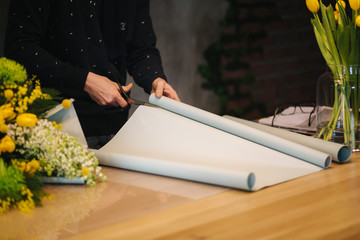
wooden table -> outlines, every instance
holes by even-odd
[[[82,186],[48,186],[46,190],[54,194],[55,198],[44,203],[44,207],[36,209],[31,216],[14,211],[0,217],[0,236],[5,233],[5,239],[37,239],[153,239],[317,239],[360,239],[360,154],[353,154],[349,163],[343,164],[333,163],[329,169],[325,170],[254,192],[240,191],[145,174],[149,179],[140,183],[136,182],[141,173],[109,168],[103,169],[110,179],[105,183],[99,184],[94,188]],[[170,182],[184,185],[178,189],[171,188]],[[121,181],[124,176],[129,178],[125,181]]]

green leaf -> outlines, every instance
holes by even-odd
[[[337,32],[337,44],[338,48],[343,64],[348,65],[348,60],[350,52],[351,45],[350,32],[350,27],[348,24],[343,30],[339,29]]]
[[[336,31],[336,23],[335,19],[334,10],[331,4],[326,8],[326,10],[328,17],[330,25],[330,28],[333,34],[334,35]]]
[[[327,39],[329,44],[329,50],[334,60],[335,64],[340,64],[340,59],[338,51],[336,47],[336,46],[333,34],[331,30],[329,21],[327,13],[327,7],[320,1],[321,6],[322,20],[324,21],[322,21]]]
[[[334,59],[330,52],[328,47],[326,37],[324,41],[324,39],[319,30],[317,27],[317,26],[314,22],[317,20],[312,19],[313,26],[316,39],[320,50],[324,58],[328,65],[329,63],[330,65],[335,63],[334,60]]]
[[[351,64],[360,64],[360,31],[356,31],[354,27],[352,26],[350,27],[351,43],[351,50],[349,56],[348,63]]]

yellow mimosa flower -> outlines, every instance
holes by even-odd
[[[69,109],[71,107],[71,103],[68,99],[64,99],[62,102],[62,105],[64,109]]]
[[[339,11],[339,5],[337,4],[341,4],[344,9],[346,8],[346,4],[345,1],[339,0],[341,1],[337,1],[336,6],[335,4],[336,11]]]
[[[355,20],[355,24],[359,27],[360,27],[360,15],[358,15]]]
[[[35,126],[38,120],[37,116],[35,114],[29,113],[23,113],[19,115],[18,115],[16,119],[16,123],[20,126],[25,127],[31,127]]]
[[[4,95],[7,101],[8,101],[14,96],[14,92],[10,89],[7,89],[4,91]]]
[[[354,10],[357,11],[359,8],[360,10],[360,0],[349,0],[350,7]]]
[[[310,12],[315,13],[317,13],[319,11],[320,7],[319,1],[317,0],[306,0],[306,5]]]

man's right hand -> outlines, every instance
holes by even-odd
[[[110,105],[115,107],[119,107],[125,108],[128,104],[126,100],[121,96],[120,91],[118,84],[103,76],[99,75],[89,72],[85,84],[84,91],[88,93],[95,102],[100,105]],[[128,93],[134,84],[130,83],[123,87],[124,91]]]

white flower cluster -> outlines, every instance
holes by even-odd
[[[8,134],[14,141],[16,145],[16,149],[15,151],[25,158],[34,158],[40,162],[40,171],[48,176],[52,176],[65,177],[71,179],[75,177],[80,177],[86,181],[90,185],[95,185],[97,179],[99,178],[103,181],[105,180],[105,176],[101,171],[101,167],[98,166],[98,161],[94,154],[87,149],[87,147],[78,142],[77,139],[57,129],[53,124],[53,123],[45,119],[40,119],[34,127],[22,127],[16,124],[8,124]]]

